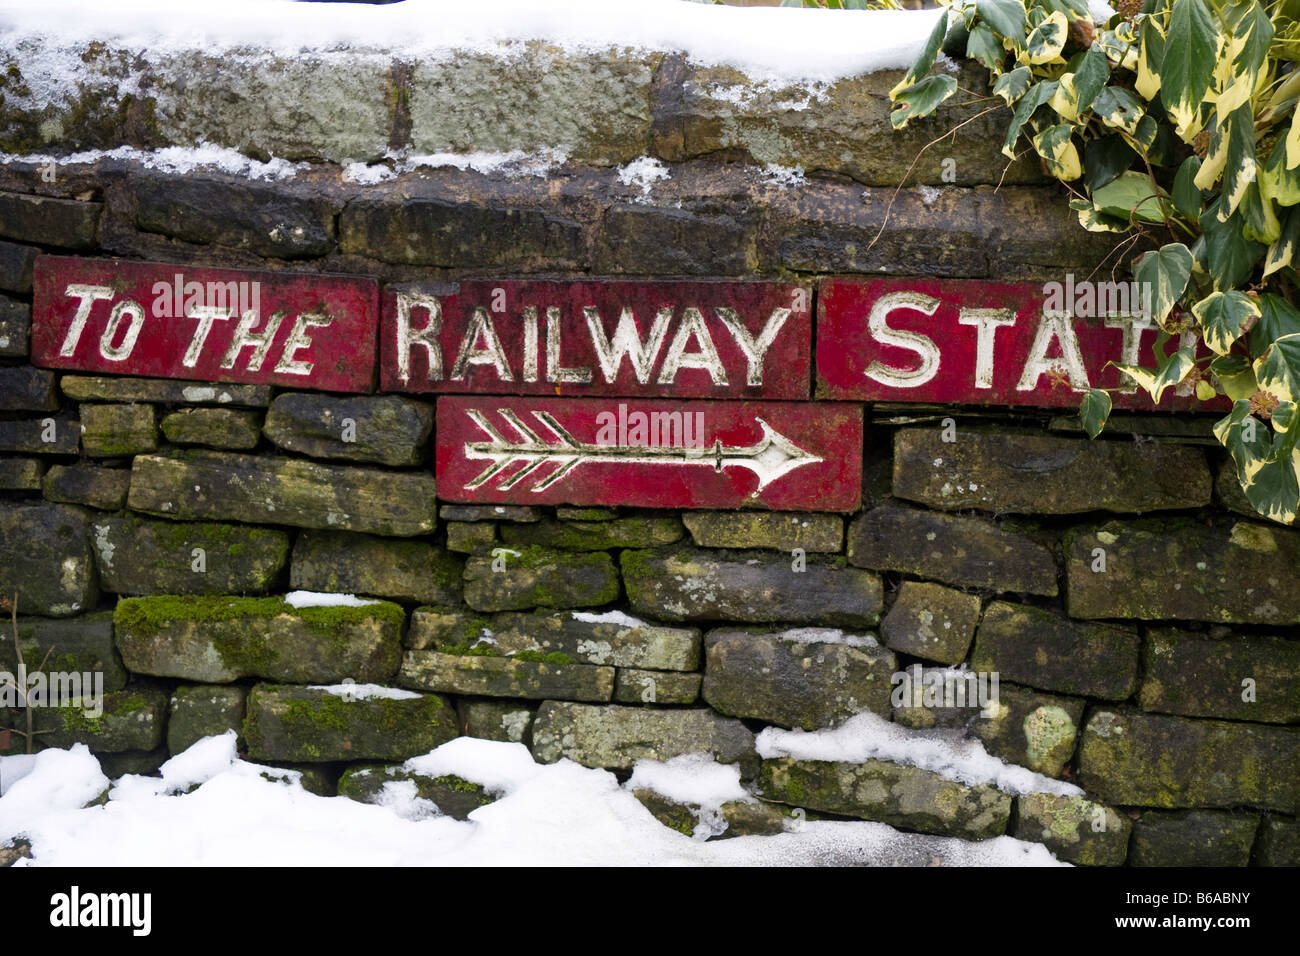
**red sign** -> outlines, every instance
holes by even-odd
[[[378,294],[374,280],[350,277],[272,273],[114,260],[42,256],[36,261],[31,346],[33,364],[53,368],[218,382],[269,384],[343,392],[368,392],[373,386]]]
[[[807,399],[809,393],[811,292],[807,286],[766,282],[566,282],[510,280],[388,287],[384,292],[381,330],[382,386],[385,391],[467,393]]]
[[[723,508],[754,504],[777,510],[855,511],[860,502],[863,422],[861,406],[805,403],[459,397],[438,399],[436,471],[439,499],[457,502],[531,504],[620,505],[672,508]]]
[[[1088,387],[1119,388],[1121,374],[1108,362],[1149,366],[1157,329],[1137,282],[1076,281],[1070,276],[1064,282],[1043,284],[921,279],[827,279],[820,286],[818,304],[817,397],[877,401],[1077,407]],[[1166,391],[1159,408],[1206,408],[1195,399],[1190,383]],[[1115,408],[1153,409],[1147,393],[1130,389],[1111,393]]]

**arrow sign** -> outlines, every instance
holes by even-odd
[[[440,497],[449,501],[534,504],[630,505],[671,508],[757,505],[779,510],[854,510],[859,502],[861,480],[862,412],[858,406],[773,402],[692,402],[525,398],[443,398],[438,401],[437,477]]]

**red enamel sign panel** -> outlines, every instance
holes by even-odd
[[[33,364],[50,368],[219,382],[267,384],[341,392],[366,392],[373,387],[379,290],[372,279],[336,276],[285,274],[115,260],[41,256],[35,266],[31,344]]]
[[[810,386],[811,288],[794,284],[769,282],[564,282],[507,280],[397,286],[384,289],[381,328],[381,380],[384,391],[452,393],[808,399]]]
[[[438,399],[436,471],[439,498],[446,501],[524,504],[624,505],[670,508],[721,508],[756,505],[778,510],[854,511],[860,502],[863,423],[861,406],[829,403],[750,402],[463,397],[443,397]]]
[[[828,279],[820,285],[818,303],[817,398],[875,401],[1076,407],[1089,387],[1120,389],[1120,372],[1108,363],[1152,365],[1151,349],[1158,331],[1137,282],[1077,282],[1070,276],[1065,282],[1044,284],[922,279]],[[1190,383],[1166,391],[1158,408],[1206,408],[1195,399]],[[1111,392],[1115,408],[1154,409],[1147,393],[1131,389]]]

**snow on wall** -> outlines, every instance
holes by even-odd
[[[932,28],[939,11],[829,11],[788,8],[739,8],[666,0],[567,0],[562,4],[539,4],[532,0],[413,0],[382,6],[340,3],[303,5],[292,0],[229,0],[219,5],[179,6],[169,0],[47,0],[3,0],[0,4],[0,47],[13,50],[33,41],[44,48],[81,46],[94,40],[139,51],[147,58],[195,48],[211,54],[252,46],[280,55],[381,49],[395,55],[438,59],[462,50],[507,55],[523,40],[542,40],[571,51],[625,48],[684,53],[701,64],[735,66],[757,80],[829,81],[856,74],[911,65]]]

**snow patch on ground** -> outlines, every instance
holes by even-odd
[[[600,624],[605,623],[618,625],[631,628],[639,628],[648,626],[646,622],[617,609],[604,612],[571,612],[572,619],[582,622]]]
[[[33,858],[17,865],[241,865],[753,865],[790,866],[818,864],[1060,865],[1045,847],[1005,837],[976,843],[900,832],[880,823],[808,822],[785,834],[702,843],[663,827],[610,772],[585,768],[566,760],[550,765],[537,765],[523,746],[462,737],[408,763],[408,768],[437,774],[452,773],[501,792],[500,800],[474,810],[468,823],[437,815],[407,787],[395,786],[384,791],[386,806],[312,794],[302,788],[299,775],[238,760],[233,733],[203,740],[164,765],[163,778],[123,776],[102,805],[86,806],[109,786],[95,758],[84,745],[39,753],[31,770],[0,798],[0,844],[21,833],[31,842]]]
[[[407,690],[374,684],[341,683],[333,685],[310,685],[308,689],[323,690],[334,696],[356,701],[379,699],[404,700],[420,698],[421,694]]]
[[[969,786],[988,784],[1013,796],[1039,792],[1060,795],[1083,795],[1079,787],[1006,762],[989,754],[978,740],[965,739],[963,730],[913,730],[890,722],[875,714],[863,712],[837,727],[809,732],[766,727],[757,737],[756,750],[765,759],[791,757],[796,759],[860,763],[869,759],[879,759],[929,770]]]
[[[14,754],[16,755],[0,756],[0,796],[4,795],[12,786],[24,777],[28,775],[35,766],[38,754]]]
[[[360,607],[381,603],[377,600],[360,598],[352,594],[337,594],[299,590],[287,593],[284,597],[284,602],[295,608],[344,606],[349,607]]]
[[[777,639],[792,641],[800,643],[841,644],[856,647],[879,647],[878,641],[871,635],[849,635],[838,629],[830,628],[807,627],[787,630],[774,635]]]
[[[729,801],[750,799],[749,795],[740,784],[740,766],[733,764],[720,764],[709,754],[688,754],[661,761],[643,759],[634,764],[633,773],[624,786],[627,790],[648,789],[676,802],[718,807]]]
[[[630,779],[623,785],[628,791],[651,790],[677,803],[693,805],[696,822],[692,835],[693,839],[704,840],[724,833],[728,826],[721,813],[721,806],[730,801],[750,801],[754,800],[740,784],[740,770],[738,766],[720,764],[709,754],[690,754],[672,758],[664,762],[646,759],[636,762]]]

